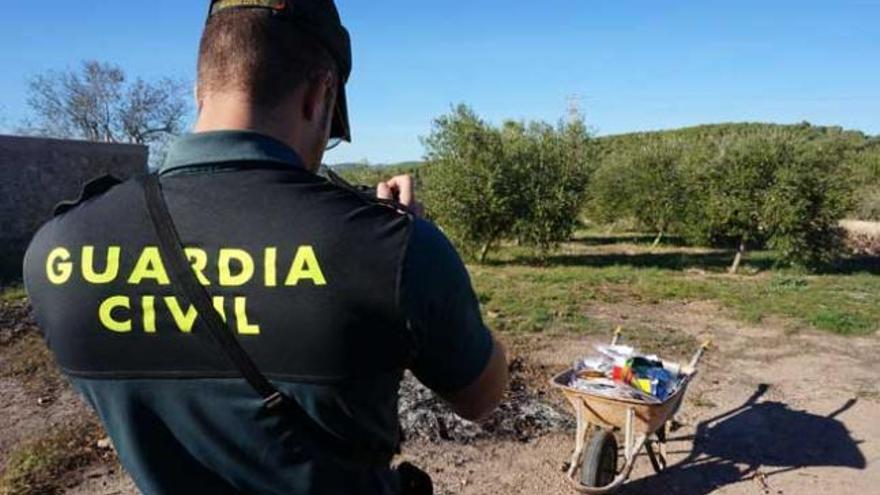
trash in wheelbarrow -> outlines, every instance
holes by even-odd
[[[665,364],[657,355],[642,355],[634,347],[618,345],[596,345],[597,355],[578,360],[573,366],[574,372],[569,386],[588,393],[616,399],[636,400],[651,404],[660,403],[675,393],[683,378],[679,366],[673,363]]]

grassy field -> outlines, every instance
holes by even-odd
[[[681,301],[709,300],[718,302],[738,318],[752,323],[771,315],[791,319],[794,328],[808,326],[840,334],[871,334],[880,328],[880,259],[849,260],[842,265],[840,272],[814,275],[791,269],[777,267],[773,252],[749,252],[739,275],[732,276],[725,273],[732,255],[726,251],[678,246],[673,243],[650,249],[652,235],[606,235],[583,231],[550,256],[541,258],[529,250],[512,246],[504,247],[485,264],[468,266],[487,321],[495,330],[515,332],[553,332],[558,331],[591,332],[607,330],[588,318],[591,304],[624,302],[657,303],[668,300]],[[0,289],[0,302],[26,297],[20,284]]]
[[[842,273],[812,275],[790,269],[774,268],[775,258],[772,252],[749,253],[741,275],[731,276],[724,272],[732,254],[723,251],[667,246],[651,249],[649,236],[603,236],[581,232],[572,242],[564,244],[558,253],[541,260],[521,248],[505,247],[486,265],[469,267],[489,325],[502,331],[521,332],[545,332],[564,331],[585,332],[608,331],[589,318],[589,307],[594,304],[623,302],[656,303],[669,300],[682,301],[708,300],[717,302],[739,319],[755,323],[773,315],[790,319],[792,330],[809,327],[846,335],[871,334],[880,327],[880,271],[877,260],[850,260],[841,267]]]

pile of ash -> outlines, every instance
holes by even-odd
[[[435,442],[447,441],[465,443],[484,438],[515,440],[525,442],[554,431],[574,429],[574,418],[541,399],[540,395],[528,389],[523,374],[522,360],[514,359],[510,366],[510,388],[504,401],[488,419],[480,423],[471,422],[460,418],[440,399],[408,373],[401,384],[399,410],[400,419],[406,439],[420,439]]]

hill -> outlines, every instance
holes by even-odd
[[[388,163],[383,163],[373,164],[366,162],[345,162],[329,165],[331,169],[338,173],[341,173],[349,170],[361,168],[386,169],[414,168],[425,164],[421,161],[402,161],[404,162]]]
[[[603,155],[620,151],[656,139],[672,139],[695,145],[741,135],[777,131],[795,132],[809,139],[834,138],[840,139],[856,152],[880,155],[880,136],[872,136],[858,130],[848,130],[838,126],[815,126],[807,122],[796,124],[782,124],[750,122],[728,123],[707,124],[664,130],[624,133],[597,137],[595,141]],[[359,162],[346,162],[330,165],[334,171],[339,172],[362,168],[379,169],[414,169],[426,163],[414,160],[395,163],[384,163],[374,164]]]
[[[597,138],[598,160],[593,166],[599,168],[641,148],[650,143],[658,141],[678,142],[684,150],[683,159],[698,163],[714,154],[719,144],[727,140],[750,135],[783,132],[797,136],[807,142],[818,141],[827,141],[829,145],[840,146],[844,157],[839,166],[846,167],[856,191],[852,216],[866,220],[880,220],[880,136],[872,136],[857,130],[850,130],[837,126],[815,126],[807,122],[787,125],[781,124],[747,122],[710,124],[667,130],[631,133],[607,136]]]
[[[666,130],[627,133],[600,137],[596,140],[603,152],[607,153],[617,151],[655,139],[672,139],[681,141],[687,145],[697,145],[737,136],[782,131],[802,136],[808,140],[828,138],[839,139],[855,150],[870,149],[880,152],[880,136],[871,136],[857,130],[848,130],[838,126],[815,126],[807,122],[796,124],[782,124],[751,122],[727,123],[709,124]]]

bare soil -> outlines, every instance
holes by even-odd
[[[790,325],[780,321],[751,326],[728,319],[713,303],[669,304],[641,306],[629,304],[596,306],[590,316],[626,326],[649,326],[665,332],[680,331],[699,339],[712,338],[714,344],[677,420],[684,424],[671,437],[672,468],[660,476],[654,474],[647,459],[640,459],[631,481],[621,494],[805,494],[876,493],[880,482],[880,424],[876,421],[880,410],[879,368],[875,365],[880,343],[876,337],[846,338],[806,331],[792,333]],[[528,443],[485,441],[471,446],[423,445],[411,449],[414,459],[431,468],[441,493],[481,494],[486,493],[573,493],[562,479],[562,470],[573,443],[573,432],[558,432]],[[567,336],[532,336],[530,359],[556,372],[563,369],[588,349],[592,340]],[[546,386],[538,380],[536,387]]]
[[[841,222],[841,226],[849,232],[854,233],[858,233],[868,235],[876,238],[880,238],[880,222],[856,220],[846,220]]]
[[[711,302],[648,304],[621,303],[595,305],[587,311],[590,318],[639,330],[632,338],[646,350],[662,353],[668,347],[681,358],[703,339],[712,339],[713,345],[677,419],[682,425],[671,437],[672,468],[656,476],[646,459],[640,459],[624,494],[804,494],[877,493],[880,481],[880,365],[880,337],[845,337],[805,330],[781,319],[749,325],[732,319]],[[414,435],[405,447],[405,455],[432,474],[439,494],[573,494],[564,481],[562,470],[572,448],[573,434],[570,419],[523,437],[508,434],[493,436],[491,427],[463,440]],[[0,471],[16,444],[43,433],[48,427],[88,413],[66,386],[49,392],[33,385],[33,376],[0,373]],[[567,415],[566,405],[546,381],[589,350],[598,337],[567,334],[555,335],[535,334],[504,337],[512,354],[518,358],[517,381],[528,401],[538,400]],[[69,474],[63,485],[67,493],[104,495],[138,493],[126,475],[111,462]],[[21,329],[0,346],[0,371],[9,369],[19,362]]]
[[[851,252],[857,255],[872,256],[876,256],[880,255],[880,222],[875,222],[852,220],[841,221],[841,226],[847,231],[847,245]]]

